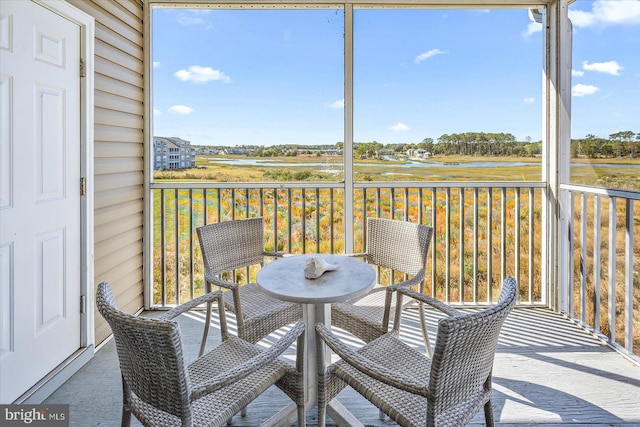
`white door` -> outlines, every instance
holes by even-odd
[[[25,0],[10,1],[2,0],[0,4],[0,286],[0,403],[11,403],[80,348],[81,327],[80,306],[81,266],[80,169],[80,26],[39,5]]]

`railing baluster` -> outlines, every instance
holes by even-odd
[[[335,253],[334,242],[334,208],[333,210],[334,202],[334,189],[330,187],[329,191],[330,199],[329,205],[330,225],[330,247],[331,253]]]
[[[514,260],[514,275],[518,283],[520,283],[520,254],[521,250],[520,243],[521,223],[520,218],[520,189],[521,188],[517,187],[514,189],[515,193],[514,214],[514,245],[515,249]],[[519,292],[517,297],[520,298]]]
[[[222,220],[222,197],[221,195],[222,189],[218,189],[217,192],[217,222],[221,222]]]
[[[459,249],[459,302],[461,304],[465,301],[464,296],[464,277],[465,259],[464,255],[465,239],[464,231],[465,204],[465,192],[464,188],[459,188],[459,195],[459,243],[458,241]]]
[[[600,326],[600,289],[601,283],[600,279],[601,269],[601,236],[600,232],[601,226],[601,204],[599,195],[594,195],[594,214],[593,259],[593,278],[594,294],[593,298],[594,314],[593,324],[595,333],[599,334],[601,333]]]
[[[232,207],[231,215],[231,219],[234,220],[236,219],[236,190],[237,189],[233,188],[231,190],[231,209]]]
[[[587,243],[587,197],[586,193],[582,193],[581,198],[581,217],[580,240],[580,289],[579,293],[580,303],[580,319],[583,324],[586,323],[586,289],[587,285],[586,281],[587,277],[587,253],[586,249]]]
[[[306,251],[306,189],[302,187],[302,220],[301,218],[302,226],[302,253],[304,254],[308,253]]]
[[[180,227],[179,229],[179,189],[174,189],[174,199],[175,211],[174,215],[175,251],[175,289],[176,291],[175,304],[178,305],[180,304],[180,274],[179,261],[180,257],[179,242]]]
[[[445,256],[445,302],[449,303],[450,301],[450,257],[450,252],[451,230],[450,224],[451,220],[450,209],[450,188],[446,188],[445,193],[445,249],[446,247]]]
[[[616,254],[617,248],[616,240],[617,228],[617,205],[615,197],[609,197],[609,242],[608,249],[609,253],[608,270],[608,311],[609,333],[609,343],[616,343],[616,292],[617,258]]]
[[[507,239],[506,208],[507,187],[502,187],[501,190],[501,255],[501,275],[500,282],[502,283],[506,276],[506,243]]]
[[[535,261],[534,252],[534,218],[535,200],[534,189],[530,188],[529,193],[528,232],[528,303],[532,305],[534,291],[533,287],[534,279],[534,259]]]
[[[288,252],[291,253],[292,251],[292,191],[290,187],[287,192],[287,198],[288,196],[287,205],[288,209],[287,213],[288,231]]]
[[[634,293],[633,278],[634,256],[634,205],[632,199],[626,199],[625,230],[625,319],[625,347],[628,352],[633,354],[633,319]]]
[[[161,275],[162,291],[161,302],[164,307],[167,303],[167,299],[166,290],[167,289],[166,264],[167,259],[166,258],[166,217],[165,190],[161,188],[160,199],[160,211],[162,216],[161,221]]]
[[[190,255],[189,259],[190,271],[190,299],[193,299],[195,294],[194,289],[194,241],[193,236],[194,230],[193,201],[193,189],[189,188],[189,224],[190,222],[189,231],[189,245]]]
[[[320,219],[319,215],[320,211],[320,197],[319,188],[316,188],[315,192],[316,216],[316,253],[320,253],[320,235],[321,237],[320,230]]]
[[[575,259],[574,255],[575,247],[575,240],[574,227],[569,226],[569,241],[569,264],[569,284],[568,289],[569,295],[567,295],[568,301],[568,307],[570,317],[575,317],[574,308],[574,275]],[[570,191],[569,198],[569,213],[571,219],[575,218],[575,202],[574,193]]]
[[[395,187],[392,187],[390,190],[390,214],[389,218],[391,219],[395,219]]]
[[[479,254],[478,247],[479,235],[478,222],[479,218],[478,211],[479,210],[478,203],[478,188],[474,188],[473,191],[473,259],[473,301],[476,302],[478,301],[478,258]]]
[[[486,247],[487,255],[487,301],[489,304],[492,300],[492,285],[493,280],[492,276],[493,272],[492,270],[493,258],[493,247],[492,243],[493,233],[493,195],[492,188],[488,188],[487,191],[487,249]]]
[[[432,186],[431,191],[431,225],[434,231],[432,239],[431,258],[432,269],[431,286],[431,296],[435,298],[436,294],[435,290],[436,284],[436,270],[437,266],[436,263],[437,258],[436,254],[437,244],[437,236],[435,235],[437,216],[437,195],[436,188]]]
[[[408,221],[409,217],[409,188],[405,186],[404,191],[404,208],[403,219],[404,221]]]

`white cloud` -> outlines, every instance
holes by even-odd
[[[640,0],[596,0],[593,4],[592,11],[574,10],[569,10],[569,17],[575,27],[605,26],[610,25],[640,24]]]
[[[390,130],[396,132],[409,130],[409,127],[403,123],[399,122],[397,124],[388,128]]]
[[[420,54],[414,59],[414,63],[419,63],[429,58],[440,54],[444,54],[445,52],[439,49],[433,49],[426,52]]]
[[[187,70],[183,69],[174,73],[175,77],[182,81],[190,81],[196,83],[206,83],[210,81],[222,81],[225,83],[231,82],[230,77],[226,76],[221,70],[215,70],[210,67],[204,67],[195,65],[189,67]]]
[[[168,109],[168,112],[175,114],[178,114],[187,115],[193,112],[195,110],[190,107],[183,105],[174,105]]]
[[[153,64],[153,68],[160,68],[161,65],[159,61],[154,61]]]
[[[577,84],[573,86],[572,91],[572,96],[577,97],[582,97],[595,94],[599,89],[598,87],[591,85]]]
[[[332,104],[329,104],[329,107],[335,109],[343,109],[344,107],[344,99],[333,102]]]
[[[154,109],[153,112],[154,115],[157,116],[161,115],[162,114],[160,110],[158,109]]]
[[[619,71],[624,68],[618,64],[617,61],[611,61],[599,63],[590,63],[587,61],[583,61],[582,64],[584,70],[593,71],[601,73],[609,74],[614,75],[620,75]]]
[[[523,102],[527,104],[531,104],[535,102],[535,98],[531,97],[527,97],[529,98],[525,98],[524,97]]]
[[[209,25],[207,19],[206,21],[203,17],[211,12],[210,10],[186,10],[178,15],[177,22],[184,26],[204,25]]]
[[[584,75],[584,71],[583,71],[572,69],[572,76],[576,77],[580,77]]]
[[[527,28],[523,33],[523,37],[528,37],[534,34],[542,31],[542,24],[535,22],[530,22],[527,27]]]

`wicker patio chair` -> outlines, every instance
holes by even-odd
[[[97,287],[96,300],[98,309],[110,326],[114,334],[122,377],[123,393],[122,426],[130,426],[132,413],[146,426],[222,426],[250,402],[275,383],[297,404],[298,422],[301,426],[305,424],[302,361],[304,341],[304,323],[298,323],[284,336],[266,351],[237,337],[228,334],[221,291],[210,293],[174,308],[159,318],[135,317],[117,310],[109,284],[102,282]],[[199,305],[216,300],[219,309],[222,343],[187,366],[184,360],[180,328],[175,317]],[[295,368],[277,357],[297,339],[297,360]]]
[[[257,218],[242,219],[204,225],[196,229],[204,263],[206,292],[210,292],[213,285],[227,289],[223,294],[226,309],[236,314],[238,336],[251,343],[255,343],[279,328],[302,319],[302,307],[298,304],[279,300],[263,293],[255,282],[239,285],[233,281],[223,280],[223,273],[233,272],[235,278],[235,270],[263,264],[265,257],[282,256],[278,253],[264,252],[264,231],[263,218]],[[202,355],[208,333],[211,314],[211,303],[207,307],[205,328],[203,340]]]
[[[495,353],[502,324],[516,302],[517,286],[514,278],[508,278],[504,281],[498,302],[492,307],[476,312],[464,313],[424,295],[408,290],[399,290],[399,299],[406,295],[420,300],[449,315],[439,320],[433,356],[429,358],[398,339],[398,331],[395,325],[392,331],[356,350],[346,345],[321,324],[316,325],[316,332],[341,359],[328,367],[324,376],[320,376],[318,413],[320,426],[324,426],[326,418],[326,405],[348,384],[401,426],[462,426],[468,424],[483,406],[486,426],[494,426],[492,403],[492,370]]]
[[[332,325],[344,329],[366,342],[370,342],[388,332],[390,323],[397,314],[391,311],[395,304],[395,291],[404,288],[417,288],[421,294],[423,290],[427,256],[433,232],[431,227],[404,221],[379,218],[367,218],[366,252],[350,255],[361,257],[371,265],[389,269],[397,273],[405,274],[408,279],[400,283],[383,286],[379,284],[365,296],[354,302],[332,304]],[[428,344],[427,328],[423,320],[423,340]],[[414,301],[407,299],[407,303],[402,306],[402,310]],[[419,308],[422,315],[422,303]]]

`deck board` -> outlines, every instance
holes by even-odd
[[[562,316],[546,309],[518,308],[511,313],[503,328],[494,365],[494,413],[497,424],[503,426],[521,426],[526,425],[552,427],[569,424],[573,426],[640,426],[640,366],[619,354]],[[111,341],[98,351],[93,359],[45,401],[50,404],[61,403],[70,404],[70,426],[119,426],[121,409],[121,386],[114,341]],[[251,404],[246,417],[235,416],[233,425],[237,427],[257,426],[290,401],[278,388],[272,388]],[[378,410],[350,388],[339,394],[339,400],[367,426],[394,426],[395,422],[379,420]],[[197,312],[179,317],[187,361],[196,357],[204,319],[203,313]],[[409,344],[423,350],[416,310],[410,310],[403,317],[401,337]],[[437,320],[435,313],[429,312],[430,336],[433,341]],[[317,424],[316,412],[308,412],[307,423],[312,426]],[[484,417],[480,414],[472,420],[471,426],[484,425]],[[213,339],[208,345],[215,345],[218,331],[212,330]],[[291,349],[285,357],[293,360],[295,353]],[[233,319],[229,319],[230,328],[234,326]],[[134,418],[132,425],[141,426]],[[267,346],[271,336],[262,343]],[[355,346],[359,341],[350,339]]]

